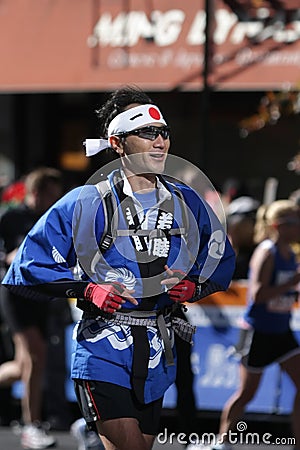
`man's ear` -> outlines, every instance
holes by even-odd
[[[120,156],[123,155],[124,152],[122,143],[120,137],[116,136],[113,136],[109,137],[109,143],[110,145]]]

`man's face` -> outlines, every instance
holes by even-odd
[[[125,136],[112,137],[114,144],[111,146],[120,154],[121,158],[122,166],[133,174],[146,174],[144,173],[158,174],[162,173],[164,170],[166,158],[169,150],[170,144],[169,132],[167,132],[168,128],[160,122],[155,123],[150,123],[136,129],[132,132],[125,133]],[[126,110],[139,106],[139,104],[134,103],[127,106]],[[159,127],[162,131],[162,134],[159,134]]]
[[[128,135],[123,140],[123,153],[121,156],[123,166],[132,172],[137,173],[150,173],[159,174],[164,171],[165,164],[170,145],[170,138],[159,134],[159,129],[165,129],[166,127],[159,123],[156,124],[152,124],[141,128],[143,130],[149,126],[150,128],[150,136],[152,130],[152,139],[147,138],[147,132],[140,135]]]

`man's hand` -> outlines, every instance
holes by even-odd
[[[89,301],[90,301],[100,309],[105,312],[112,313],[121,308],[122,304],[124,304],[127,300],[136,306],[138,304],[137,300],[130,295],[135,291],[126,289],[121,283],[115,282],[110,284],[101,284],[89,283],[85,290],[84,294],[84,298]]]
[[[169,296],[174,302],[178,302],[182,303],[188,301],[195,296],[196,288],[196,283],[192,280],[186,276],[184,272],[180,270],[172,270],[167,266],[165,266],[166,272],[170,278],[164,279],[166,280],[161,281],[161,284],[167,287]]]

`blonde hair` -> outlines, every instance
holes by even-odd
[[[285,199],[287,200],[277,200],[272,203],[268,206],[262,204],[257,211],[256,220],[254,231],[254,240],[256,244],[261,243],[264,239],[269,238],[273,235],[274,231],[272,227],[278,220],[288,215],[293,213],[299,209],[292,200]]]
[[[258,209],[256,215],[256,219],[254,229],[254,235],[253,240],[254,238],[254,243],[257,244],[261,242],[268,237],[266,220],[266,216],[267,206],[265,205],[261,205]]]
[[[289,215],[290,214],[292,214],[297,211],[297,207],[293,201],[288,199],[286,200],[277,200],[270,204],[266,211],[265,216],[267,225],[271,225],[275,223],[280,219]]]

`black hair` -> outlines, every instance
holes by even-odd
[[[144,92],[139,88],[135,86],[125,86],[110,94],[108,99],[96,112],[97,117],[100,121],[100,136],[107,139],[107,133],[108,127],[113,118],[119,114],[124,111],[127,106],[134,103],[141,104],[145,104],[152,103],[151,98]]]
[[[32,192],[36,191],[41,194],[49,185],[55,184],[59,186],[63,186],[63,182],[62,173],[58,170],[54,168],[50,167],[41,167],[32,171],[26,176],[25,181],[26,189],[28,193],[32,193]]]

